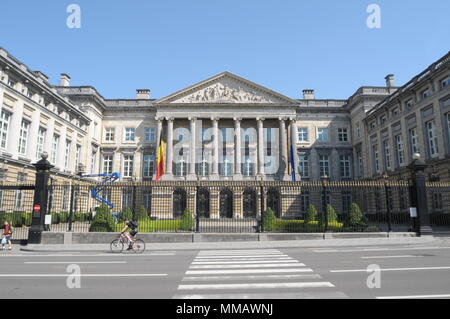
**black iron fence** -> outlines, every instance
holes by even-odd
[[[417,218],[410,216],[414,193],[412,186],[407,181],[277,182],[182,182],[118,183],[99,187],[98,183],[88,182],[48,186],[47,213],[50,217],[44,230],[62,232],[119,232],[124,226],[124,219],[137,220],[140,232],[211,232],[234,233],[263,232],[347,232],[416,231]],[[26,239],[31,221],[33,206],[34,185],[2,185],[0,189],[0,222],[9,221],[14,227],[14,239]],[[430,183],[426,184],[427,206],[432,228],[436,231],[450,231],[450,183]]]

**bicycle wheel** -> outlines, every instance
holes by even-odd
[[[112,254],[113,253],[119,253],[123,251],[124,247],[123,241],[119,239],[115,239],[111,242],[110,246]]]
[[[133,247],[133,251],[136,253],[143,253],[145,250],[145,243],[144,241],[140,239],[136,239],[132,247]]]

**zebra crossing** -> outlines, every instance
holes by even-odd
[[[335,286],[330,282],[322,280],[322,276],[314,273],[314,271],[298,260],[287,255],[277,249],[238,249],[234,250],[201,250],[190,265],[177,289],[177,294],[172,297],[176,299],[290,299],[313,298],[348,298],[345,294],[336,290]]]

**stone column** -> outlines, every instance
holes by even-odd
[[[241,165],[242,161],[241,156],[241,118],[234,118],[235,130],[235,165],[234,178],[238,180],[242,179]]]
[[[330,166],[330,176],[327,176],[330,178],[334,180],[339,180],[341,179],[340,172],[340,162],[339,153],[337,149],[335,148],[333,148],[331,152],[331,158],[330,156],[331,161]]]
[[[198,120],[194,117],[190,117],[189,119],[190,123],[190,138],[189,165],[189,172],[187,178],[187,179],[191,180],[195,180],[196,178],[196,145],[195,141],[196,135],[196,120]]]
[[[294,167],[290,167],[290,169],[289,173],[292,174],[292,170],[295,170],[296,174],[296,181],[300,181],[300,176],[298,173],[298,162],[297,141],[298,141],[297,134],[297,125],[295,119],[296,118],[290,118],[290,129],[289,134],[290,140],[293,144],[294,158]],[[289,166],[291,165],[289,161],[290,161],[289,157],[288,158]],[[290,156],[289,153],[291,151],[288,151],[288,156]]]
[[[213,145],[212,170],[212,177],[214,178],[218,178],[219,174],[219,169],[218,171],[219,163],[219,133],[218,122],[219,118],[211,118],[213,125],[213,134],[214,136]]]
[[[320,174],[319,157],[316,149],[314,148],[312,148],[310,154],[310,175],[312,179],[312,180],[316,181],[320,180]]]
[[[280,179],[283,180],[289,180],[288,171],[288,155],[287,144],[286,123],[285,125],[286,118],[281,118],[280,116],[279,121],[279,140],[280,138],[279,147],[279,171]]]
[[[257,118],[258,140],[258,175],[263,176],[264,174],[264,135],[263,124],[264,118]]]
[[[21,102],[15,104],[14,111],[11,116],[9,124],[8,138],[7,147],[7,152],[12,155],[16,160],[18,157],[18,149],[20,132],[23,115],[23,103],[19,103]]]
[[[172,171],[173,165],[173,132],[174,118],[172,117],[170,118],[166,118],[168,131],[167,132],[167,153],[166,174],[168,175],[172,175],[173,173],[173,169]]]
[[[158,153],[160,142],[162,132],[163,124],[163,118],[156,117],[155,119],[157,123],[156,140],[155,165],[155,171],[153,175],[153,180],[155,180],[156,179],[157,167]]]

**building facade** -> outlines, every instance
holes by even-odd
[[[403,180],[408,174],[406,167],[412,160],[414,153],[418,153],[430,164],[429,179],[450,181],[450,53],[441,58],[402,87],[395,87],[393,74],[386,77],[386,87],[363,86],[346,100],[328,99],[316,99],[313,90],[304,90],[302,99],[290,98],[228,72],[222,73],[160,99],[151,98],[149,89],[137,89],[136,99],[106,99],[92,86],[70,86],[70,76],[62,74],[58,85],[51,84],[44,73],[31,69],[0,47],[0,181],[10,183],[24,183],[34,181],[34,164],[42,152],[46,151],[53,166],[52,177],[56,182],[78,179],[80,174],[91,174],[120,172],[124,181],[151,181],[155,179],[156,152],[160,139],[166,143],[166,172],[162,179],[169,181],[290,181],[295,168],[297,180],[317,181],[326,176],[333,180],[376,179],[387,175]],[[294,145],[294,168],[289,160],[291,140]]]

